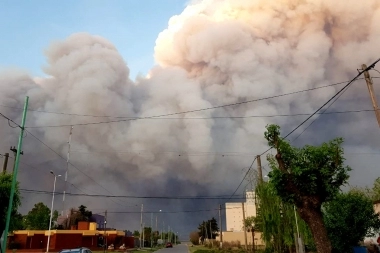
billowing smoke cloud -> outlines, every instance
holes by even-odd
[[[113,117],[90,117],[32,112],[28,116],[27,126],[67,125],[81,123],[121,120],[114,117],[148,117],[189,111],[316,87],[351,79],[362,63],[369,63],[379,57],[380,33],[380,3],[376,0],[369,0],[364,4],[357,1],[303,0],[254,1],[250,0],[205,0],[192,3],[181,14],[170,19],[168,28],[158,35],[155,50],[156,65],[147,77],[130,80],[128,67],[112,43],[103,38],[85,33],[74,34],[65,40],[53,43],[46,52],[47,64],[44,70],[48,77],[35,78],[19,71],[5,71],[0,76],[1,104],[13,107],[21,107],[25,94],[30,96],[31,109],[53,112]],[[250,165],[254,154],[259,154],[267,148],[263,135],[267,123],[279,123],[286,133],[305,118],[299,117],[254,118],[247,116],[304,113],[312,112],[330,98],[342,86],[335,86],[311,92],[252,103],[154,118],[74,127],[71,159],[75,165],[115,194],[162,195],[186,195],[231,194],[243,176],[242,169]],[[380,140],[378,136],[369,133],[378,131],[373,113],[322,116],[299,140],[297,144],[316,143],[338,136],[345,136],[347,148],[353,152],[372,152]],[[45,171],[53,166],[64,173],[65,163],[29,136],[25,142],[25,159]],[[364,81],[360,79],[329,110],[371,109]],[[65,157],[69,131],[68,127],[29,129]],[[371,184],[375,168],[363,156],[350,156],[348,162],[366,172],[361,175],[354,169],[352,183],[357,184]],[[86,191],[105,192],[102,188],[71,167],[69,180]],[[0,132],[5,150],[16,142],[17,132],[4,126]],[[43,173],[33,179],[37,184],[28,182],[25,173],[22,184],[37,189]],[[4,113],[20,120],[20,111],[3,107]],[[102,208],[103,204],[92,200],[80,200]],[[193,208],[193,204],[176,204],[176,208]],[[246,118],[214,118],[222,116],[240,116]],[[79,201],[72,200],[72,206]]]

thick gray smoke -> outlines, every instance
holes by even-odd
[[[6,70],[0,76],[0,105],[20,108],[26,95],[30,96],[30,107],[35,110],[71,114],[105,116],[113,117],[94,117],[35,112],[29,112],[27,126],[67,125],[66,127],[30,128],[31,132],[65,157],[70,124],[122,120],[115,117],[146,117],[189,111],[296,91],[348,80],[354,76],[362,63],[370,63],[380,56],[380,1],[368,0],[364,4],[357,1],[303,0],[254,1],[250,0],[203,0],[189,5],[181,14],[170,19],[168,28],[158,35],[155,50],[156,65],[146,77],[133,81],[129,79],[129,69],[115,47],[105,38],[84,33],[73,34],[65,40],[53,43],[46,51],[47,65],[44,70],[48,77],[34,78],[23,72]],[[75,166],[89,175],[113,194],[158,195],[216,195],[232,193],[255,155],[267,149],[263,135],[266,124],[275,123],[282,125],[285,134],[307,117],[247,117],[251,116],[304,113],[311,113],[331,97],[341,86],[334,86],[310,92],[252,103],[162,117],[84,126],[74,126],[71,161]],[[374,113],[350,113],[350,114],[322,116],[297,140],[296,144],[317,143],[339,136],[345,137],[349,164],[353,166],[351,184],[370,185],[376,174],[375,165],[380,156],[358,156],[358,152],[373,153],[380,140]],[[20,174],[21,184],[24,188],[51,189],[50,178],[47,171],[52,168],[64,174],[65,162],[30,136],[26,136],[23,160],[37,167],[37,171],[23,165]],[[359,80],[331,107],[329,111],[372,109],[364,80]],[[140,200],[98,200],[72,197],[69,203],[74,206],[84,202],[93,209],[121,208],[113,202],[125,204],[137,212]],[[69,181],[87,193],[108,193],[70,165]],[[153,209],[205,209],[206,203],[156,202],[146,203]],[[4,121],[0,132],[2,153],[16,143],[18,131],[8,127]],[[20,122],[20,109],[1,108],[1,111]],[[39,198],[25,195],[27,209]],[[128,225],[137,225],[137,219],[124,218]],[[184,214],[173,219],[189,219],[189,225],[194,221]],[[239,116],[247,118],[214,118],[223,116]]]

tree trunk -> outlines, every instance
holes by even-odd
[[[252,236],[252,241],[253,239],[252,244],[252,252],[254,253],[255,251],[255,233],[254,229],[251,230]]]
[[[321,210],[319,209],[308,207],[302,206],[304,207],[299,207],[297,208],[301,218],[307,223],[312,233],[313,237],[316,247],[318,253],[331,253],[332,249],[331,243],[329,238],[328,237],[326,228],[323,221],[323,218]]]

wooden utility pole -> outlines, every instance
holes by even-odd
[[[222,248],[223,241],[222,226],[221,211],[221,205],[219,205],[219,216],[220,232],[220,248]]]
[[[259,179],[259,182],[262,183],[263,181],[262,169],[261,162],[261,156],[259,155],[258,154],[256,158],[257,162],[257,167]]]
[[[244,202],[242,202],[242,206],[243,218],[243,226],[244,232],[245,246],[246,250],[248,250],[247,239],[246,229],[245,222],[245,211]]]
[[[3,166],[3,171],[2,169],[3,173],[6,173],[8,161],[9,155],[9,153],[5,153],[4,157]]]
[[[14,172],[16,163],[17,152],[17,148],[16,147],[12,147],[12,145],[10,149],[14,154],[14,161],[12,174]],[[20,154],[23,155],[23,151],[21,151]]]
[[[107,248],[107,241],[106,232],[107,216],[107,210],[105,211],[104,222],[104,232],[103,239],[104,253],[106,252]]]
[[[378,106],[377,99],[374,91],[373,84],[372,80],[368,71],[364,71],[364,75],[367,85],[371,99],[372,103],[375,113],[376,118],[379,126],[380,128],[380,109]],[[362,70],[368,69],[366,68],[368,67],[364,64],[362,64]]]

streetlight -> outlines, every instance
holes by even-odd
[[[53,171],[50,171],[50,172],[54,177],[54,181],[52,197],[51,210],[50,214],[49,229],[48,239],[47,243],[47,247],[46,252],[49,252],[50,241],[51,231],[51,227],[53,211],[54,200],[55,190],[57,176],[58,177],[62,176],[60,175],[55,175]]]

